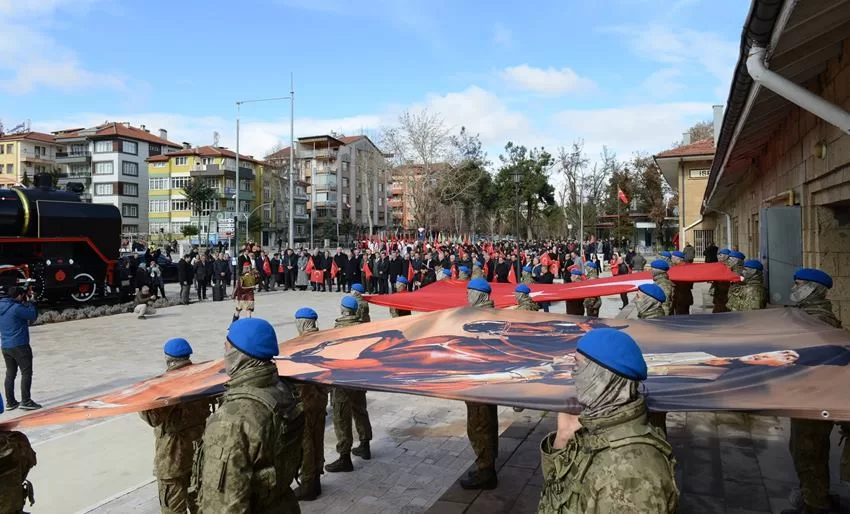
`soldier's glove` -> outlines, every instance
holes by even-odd
[[[34,505],[35,500],[34,499],[34,487],[29,480],[25,480],[22,485],[25,499],[29,501],[30,506]]]

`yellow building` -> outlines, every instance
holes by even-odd
[[[56,153],[63,146],[56,144],[54,135],[30,131],[0,136],[0,187],[10,187],[32,179],[36,173],[46,172],[51,173],[56,171]]]
[[[183,149],[164,155],[147,158],[149,182],[149,230],[154,241],[159,237],[181,239],[183,226],[191,225],[200,227],[200,241],[207,241],[209,236],[214,241],[230,232],[227,220],[234,218],[236,207],[236,153],[222,147],[205,146],[192,148],[185,143]],[[255,184],[262,171],[262,163],[249,156],[239,156],[240,239],[243,239],[247,216],[255,207]],[[195,211],[184,196],[183,189],[195,178],[203,180],[216,192],[216,197]]]

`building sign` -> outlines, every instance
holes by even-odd
[[[707,179],[710,173],[710,169],[690,169],[689,172],[689,178],[694,179]]]

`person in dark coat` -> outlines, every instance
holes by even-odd
[[[535,277],[535,281],[540,284],[553,284],[554,279],[554,275],[551,271],[551,266],[541,266],[541,272],[539,276]],[[544,312],[549,312],[550,302],[540,302],[539,304]]]
[[[388,294],[388,284],[389,262],[386,251],[381,251],[380,255],[375,262],[375,266],[373,280],[375,280],[377,284],[377,290],[378,294]]]
[[[704,258],[705,258],[704,262],[709,263],[718,262],[718,248],[712,240],[706,247],[704,251]]]
[[[388,266],[389,282],[394,285],[395,285],[399,276],[407,276],[402,274],[407,270],[404,270],[404,261],[399,255],[397,251],[393,251],[390,257]],[[395,292],[397,287],[391,288],[391,292]],[[403,285],[407,285],[406,281]]]
[[[208,274],[208,268],[206,259],[206,255],[201,255],[195,263],[194,266],[194,277],[196,285],[198,300],[206,300],[206,296],[207,288],[210,277]]]
[[[297,279],[298,265],[298,255],[291,248],[287,248],[285,253],[283,265],[284,265],[284,290],[295,290],[295,283]]]
[[[194,271],[191,264],[191,254],[186,253],[178,263],[178,281],[181,287],[180,295],[181,303],[185,305],[189,304],[189,298],[191,285],[194,279]]]
[[[274,253],[271,259],[270,258],[271,276],[270,284],[273,291],[276,287],[282,285],[283,279],[283,274],[281,271],[281,261],[279,253]]]
[[[349,251],[349,257],[347,258],[344,270],[345,276],[345,280],[343,284],[343,288],[346,293],[350,292],[351,284],[360,283],[360,279],[362,264],[362,258],[358,249],[354,249],[353,251]]]
[[[226,288],[231,278],[231,270],[230,261],[224,253],[220,253],[213,263],[213,276],[214,287],[218,287],[222,289],[222,297],[226,296]]]
[[[511,264],[505,261],[503,254],[499,256],[498,264],[496,264],[495,269],[496,281],[499,283],[509,283],[508,277],[511,269]]]
[[[336,292],[340,292],[346,289],[346,271],[348,264],[348,257],[345,252],[344,254],[341,248],[337,248],[337,252],[333,259],[336,264],[338,271],[336,278]]]
[[[140,263],[137,268],[134,278],[134,283],[136,290],[140,290],[144,286],[150,286],[149,274],[144,263]]]
[[[630,274],[629,268],[622,257],[619,257],[617,265],[618,269],[618,276]],[[627,293],[621,293],[620,296],[623,304],[620,310],[621,310],[627,306],[629,302]]]

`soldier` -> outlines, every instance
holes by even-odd
[[[189,496],[189,487],[191,479],[194,445],[203,435],[205,422],[211,413],[216,400],[205,398],[199,400],[139,412],[141,418],[149,425],[155,429],[155,449],[154,472],[158,484],[160,507],[164,514],[176,514],[195,513],[197,509],[194,497]],[[187,340],[182,338],[175,338],[167,341],[163,349],[166,359],[167,373],[191,365],[192,348]]]
[[[664,315],[670,315],[671,313],[673,289],[673,285],[668,276],[669,264],[663,260],[659,259],[652,262],[650,266],[650,269],[654,283],[662,289],[665,295],[665,299],[663,303],[663,307]]]
[[[763,266],[761,262],[757,260],[752,259],[744,262],[742,274],[743,280],[739,292],[728,305],[730,311],[748,311],[764,309],[766,304],[764,285]]]
[[[470,271],[468,267],[464,265],[458,267],[458,280],[463,280],[465,281],[470,280]]]
[[[516,286],[514,291],[517,302],[517,310],[528,311],[533,311],[535,312],[539,310],[538,304],[532,300],[530,296],[531,290],[527,284],[520,284]]]
[[[473,264],[472,270],[471,279],[482,278],[483,276],[483,272],[480,264],[478,261],[474,261]]]
[[[497,406],[493,405],[470,402],[465,402],[467,409],[467,434],[471,445],[476,455],[476,468],[459,481],[462,489],[495,489],[498,484],[498,478],[496,473],[495,464],[498,454],[498,419]],[[491,287],[485,279],[477,279],[469,282],[467,287],[469,305],[482,308],[494,308],[494,302],[490,299]]]
[[[358,306],[356,310],[356,316],[359,321],[363,323],[369,322],[371,321],[368,302],[364,300],[362,295],[366,292],[363,284],[356,283],[351,286],[351,296],[354,297],[357,302]]]
[[[684,282],[676,282],[674,285],[672,304],[673,302],[674,311],[676,315],[690,315],[690,307],[693,303],[693,296],[692,292],[693,284]],[[685,253],[678,251],[672,252],[671,260],[673,267],[685,263]]]
[[[736,274],[741,275],[743,268],[743,264],[746,258],[742,252],[732,251],[729,256],[726,263],[730,270]],[[731,305],[735,304],[738,300],[738,296],[741,292],[742,284],[741,282],[732,282],[729,287],[727,303],[727,308],[731,310]]]
[[[208,419],[201,443],[196,450],[193,473],[193,486],[198,492],[199,513],[242,512],[256,512],[285,514],[300,513],[300,508],[290,485],[294,479],[300,463],[304,416],[293,387],[279,376],[273,359],[279,352],[277,336],[271,323],[259,318],[236,320],[229,328],[225,344],[225,369],[230,378],[218,409]]]
[[[672,253],[668,251],[664,251],[660,252],[660,259],[669,264],[671,263],[672,259]]]
[[[647,423],[646,400],[639,391],[640,382],[647,378],[647,366],[639,348],[630,335],[616,329],[602,328],[589,331],[578,341],[576,358],[575,385],[577,398],[583,409],[579,417],[559,413],[557,431],[546,436],[541,443],[542,468],[544,483],[538,513],[542,514],[636,512],[665,514],[678,512],[678,499],[672,450],[661,431]]]
[[[337,472],[353,472],[353,465],[351,459],[351,453],[365,460],[371,459],[370,442],[372,438],[372,429],[367,409],[366,391],[348,388],[334,387],[331,392],[332,396],[333,421],[334,429],[337,439],[336,449],[340,456],[337,460],[325,466],[325,470],[332,473]],[[364,322],[357,315],[359,308],[359,301],[352,296],[344,296],[341,302],[341,317],[336,320],[334,329],[356,325]],[[352,418],[359,437],[360,445],[353,449]]]
[[[403,292],[407,291],[408,281],[406,277],[399,275],[396,280],[395,287],[396,292]],[[392,307],[390,310],[391,317],[394,318],[402,316],[407,316],[411,315],[411,311],[407,310],[399,309]]]
[[[31,482],[27,480],[28,473],[36,464],[36,454],[33,450],[27,437],[22,432],[0,430],[0,514],[15,514],[22,513],[28,499],[30,505],[34,504],[34,490]],[[4,412],[2,396],[0,394],[0,415]]]
[[[713,308],[712,313],[719,313],[728,312],[727,304],[729,293],[730,283],[725,281],[714,281],[711,287],[713,294]],[[725,248],[718,251],[718,261],[728,266],[729,264],[729,257],[731,253],[730,249]]]
[[[587,317],[598,317],[602,304],[600,297],[589,297],[584,299],[583,304]],[[586,275],[588,280],[593,280],[598,279],[598,272],[597,263],[590,261],[585,264],[586,270]]]
[[[301,443],[302,453],[302,462],[299,475],[300,485],[293,491],[298,501],[313,501],[322,494],[320,476],[323,471],[324,461],[324,438],[328,399],[328,391],[326,386],[312,383],[298,383],[296,387],[304,414],[304,431]],[[313,309],[304,307],[296,311],[295,316],[296,325],[299,336],[304,334],[318,331],[317,323],[318,315]]]
[[[791,427],[789,448],[800,485],[800,490],[792,492],[790,502],[795,508],[785,511],[781,514],[797,514],[828,513],[832,511],[835,503],[829,495],[830,477],[829,467],[830,447],[830,438],[834,425],[832,421],[791,419]],[[794,274],[795,285],[791,289],[790,299],[802,311],[827,324],[837,328],[841,328],[841,323],[834,315],[831,302],[826,297],[827,291],[832,288],[833,281],[830,275],[820,270],[811,268],[802,268]],[[841,457],[841,474],[843,482],[850,480],[850,447],[845,443]],[[848,434],[848,423],[840,425],[844,434]]]
[[[533,269],[531,265],[527,265],[522,268],[521,279],[521,283],[526,284],[530,284],[534,283],[534,279],[532,273]]]
[[[573,315],[584,316],[585,312],[584,307],[584,299],[577,299],[575,300],[566,300],[566,314]],[[583,280],[583,272],[579,269],[574,268],[570,272],[573,282],[577,282]]]
[[[451,279],[451,270],[449,269],[442,269],[441,271],[436,274],[437,278],[437,280],[442,280]],[[423,270],[422,274],[423,278],[425,274],[425,269],[423,266]],[[421,284],[424,285],[426,284]]]
[[[637,311],[637,315],[639,319],[652,319],[664,316],[663,304],[666,300],[666,296],[662,288],[654,283],[650,284],[643,284],[638,287],[638,292],[635,298],[635,303]]]

